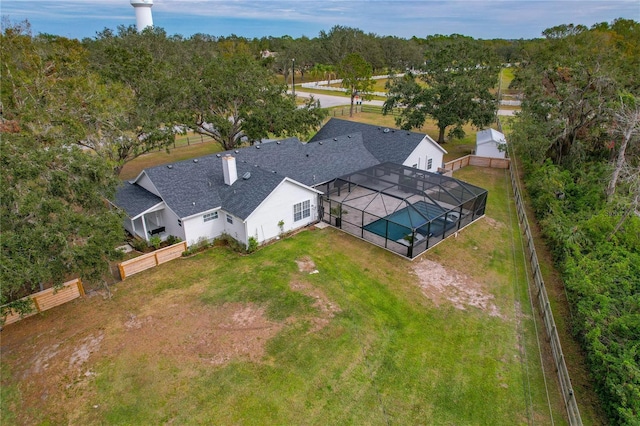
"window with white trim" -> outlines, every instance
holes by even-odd
[[[307,200],[300,203],[294,205],[294,221],[299,221],[305,218],[307,218],[311,216],[310,211],[310,200]]]
[[[205,222],[213,220],[218,219],[218,212],[217,211],[213,212],[207,213],[203,215],[203,221]]]
[[[427,161],[427,168],[425,169],[429,170],[431,169],[433,164],[433,160],[432,158],[428,158]]]
[[[233,217],[231,215],[227,214],[226,215],[226,219],[227,223],[232,224],[233,224]]]

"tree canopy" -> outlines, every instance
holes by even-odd
[[[87,281],[99,280],[108,267],[107,261],[118,256],[115,247],[122,240],[123,234],[120,215],[105,204],[105,198],[113,195],[117,182],[109,164],[100,157],[82,149],[74,142],[91,136],[95,130],[94,121],[104,116],[106,106],[93,102],[94,97],[108,92],[111,88],[102,85],[86,66],[86,54],[77,41],[51,36],[31,37],[27,23],[7,25],[0,36],[2,95],[0,154],[1,203],[0,218],[2,258],[0,272],[0,305],[12,301],[39,288],[43,284],[61,284],[70,276],[79,274]]]
[[[341,86],[346,89],[350,95],[350,116],[353,116],[354,100],[356,96],[360,96],[364,99],[370,99],[370,93],[375,82],[372,80],[373,70],[371,66],[363,57],[356,53],[353,53],[346,56],[340,63],[338,69],[338,74],[342,81]]]
[[[444,143],[447,130],[449,135],[458,138],[464,137],[463,125],[470,123],[479,128],[485,127],[494,121],[498,103],[490,90],[495,87],[499,71],[499,62],[495,53],[476,41],[467,37],[454,35],[449,37],[437,36],[428,38],[426,43],[428,55],[418,74],[408,72],[404,75],[395,79],[388,87],[388,98],[384,105],[383,112],[388,113],[398,106],[403,108],[396,120],[397,125],[406,130],[421,127],[427,118],[435,119],[439,130],[438,143]]]
[[[545,30],[545,39],[529,43],[526,48],[527,61],[522,64],[513,83],[523,91],[525,101],[509,137],[525,167],[525,180],[537,218],[563,277],[572,313],[572,325],[584,349],[593,380],[611,424],[637,425],[640,417],[640,176],[640,95],[637,76],[637,66],[640,60],[640,24],[620,19],[611,25],[597,25],[589,29],[583,26],[563,25]],[[629,64],[635,64],[636,71],[630,73]]]

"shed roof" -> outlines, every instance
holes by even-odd
[[[480,145],[488,143],[506,144],[506,139],[504,134],[492,128],[487,128],[489,129],[484,129],[477,132],[476,137],[476,145]]]

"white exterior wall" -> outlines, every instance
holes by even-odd
[[[164,208],[160,213],[162,213],[162,222],[161,226],[165,226],[165,233],[168,235],[172,235],[178,237],[183,241],[187,241],[185,233],[184,223],[181,228],[178,221],[178,217],[172,210],[168,208]]]
[[[135,182],[140,186],[150,192],[160,197],[160,196],[159,192],[155,186],[146,174],[146,173],[143,172],[136,180]]]
[[[281,232],[278,223],[282,220],[284,223],[283,230],[286,232],[306,226],[318,220],[318,193],[309,188],[285,179],[261,204],[246,220],[246,228],[249,237],[257,237],[258,242],[262,243],[278,236]],[[294,223],[294,205],[308,200],[310,201],[310,216]]]
[[[220,210],[221,214],[221,218],[223,222],[224,226],[224,232],[232,237],[238,241],[246,245],[248,241],[248,238],[246,229],[245,224],[241,219],[223,211],[224,210]],[[227,219],[227,215],[232,216],[233,224],[228,223]]]
[[[432,172],[437,172],[438,168],[443,166],[444,151],[428,136],[425,137],[412,153],[407,158],[403,164],[403,165],[412,167],[416,164],[418,169],[424,170]],[[428,163],[428,159],[432,159],[432,163],[431,168],[427,168]]]
[[[507,152],[498,150],[499,144],[494,141],[487,142],[480,144],[476,145],[476,153],[475,155],[484,157],[499,158],[505,158]]]
[[[500,132],[491,128],[477,131],[476,138],[476,144],[475,155],[484,157],[499,158],[506,158],[506,152],[499,149],[500,146],[506,143],[505,136]]]
[[[225,230],[226,216],[225,212],[219,209],[217,210],[212,210],[184,219],[182,223],[182,228],[185,234],[184,241],[186,241],[189,246],[197,243],[199,239],[204,238],[210,240],[220,235]],[[204,214],[216,211],[218,212],[218,218],[205,222],[204,219]]]

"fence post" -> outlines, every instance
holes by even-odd
[[[76,283],[79,292],[82,297],[85,297],[85,293],[82,282],[80,278],[78,278]]]

